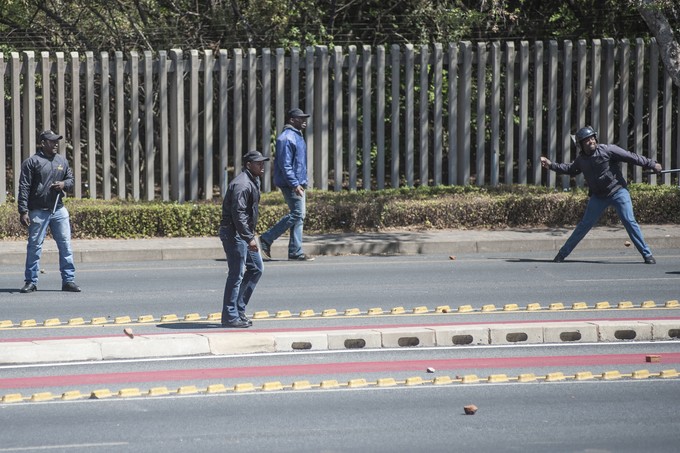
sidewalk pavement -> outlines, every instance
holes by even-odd
[[[546,228],[520,228],[489,230],[394,230],[377,232],[304,235],[304,252],[309,255],[380,255],[451,254],[517,252],[557,252],[574,228]],[[218,237],[117,239],[73,239],[72,245],[75,263],[98,262],[170,260],[223,259],[224,253]],[[575,250],[623,249],[628,238],[626,231],[621,225],[613,226],[600,226],[593,228]],[[641,229],[652,251],[668,248],[680,248],[680,224],[642,225]],[[0,241],[0,265],[24,265],[27,244],[24,240]],[[43,262],[58,263],[57,245],[49,238],[44,242]],[[273,244],[271,250],[273,259],[287,259],[287,237],[282,237]],[[633,255],[635,250],[630,245]]]

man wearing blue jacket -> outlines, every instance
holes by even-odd
[[[59,256],[59,264],[62,281],[62,291],[77,292],[82,291],[75,282],[75,269],[70,240],[71,232],[68,210],[64,207],[63,200],[64,191],[71,191],[74,186],[74,176],[65,157],[58,154],[59,142],[63,137],[47,129],[40,134],[41,149],[22,163],[19,181],[18,207],[20,223],[28,229],[28,239],[25,272],[25,283],[19,292],[28,293],[36,291],[43,243],[49,228],[58,248]]]
[[[274,226],[260,236],[261,250],[262,257],[266,260],[271,260],[271,244],[286,231],[290,231],[288,251],[288,259],[292,261],[310,261],[314,259],[304,254],[302,246],[303,225],[306,213],[306,200],[305,193],[307,186],[307,150],[302,131],[307,127],[307,119],[311,115],[304,113],[300,108],[293,108],[288,112],[286,125],[276,141],[276,152],[273,171],[274,183],[281,191],[288,206],[290,212],[279,220]]]
[[[555,163],[541,156],[541,165],[560,174],[577,175],[582,173],[588,185],[590,197],[583,217],[569,238],[552,261],[559,263],[563,261],[596,223],[608,206],[614,207],[630,238],[646,264],[657,264],[649,247],[646,243],[633,212],[631,197],[627,189],[627,182],[621,171],[620,163],[623,162],[644,167],[655,172],[661,172],[662,166],[653,160],[625,150],[615,145],[598,143],[597,134],[592,127],[587,126],[578,130],[574,139],[581,152],[571,164]]]

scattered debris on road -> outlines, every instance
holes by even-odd
[[[474,415],[477,411],[478,410],[477,406],[473,405],[468,405],[464,406],[465,415]]]

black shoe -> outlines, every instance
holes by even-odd
[[[304,254],[302,254],[295,256],[289,255],[288,258],[289,261],[313,261],[314,259],[314,257],[310,257]]]
[[[554,256],[553,262],[557,263],[561,263],[564,262],[565,257],[558,253],[555,257]]]
[[[244,322],[246,322],[251,326],[253,325],[252,321],[246,316],[245,312],[239,312],[239,319]]]
[[[222,322],[221,325],[222,327],[229,328],[246,328],[250,327],[250,323],[240,320],[242,319],[236,319],[232,321]]]
[[[644,257],[644,263],[647,264],[656,264],[656,262],[655,258],[651,255]]]
[[[260,252],[262,257],[264,261],[271,261],[271,244],[266,243],[261,237],[260,239]]]
[[[20,289],[20,293],[28,293],[32,292],[37,291],[37,286],[34,284],[30,282],[28,282]]]
[[[76,282],[64,282],[62,285],[62,291],[73,292],[81,292],[81,290],[79,286],[74,283]]]

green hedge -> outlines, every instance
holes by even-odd
[[[587,199],[586,191],[557,192],[543,187],[523,186],[488,188],[448,186],[362,192],[343,192],[309,191],[305,231],[311,234],[342,231],[351,232],[372,231],[395,228],[461,229],[575,225],[582,217]],[[221,216],[221,204],[217,202],[183,203],[135,202],[67,199],[66,203],[70,212],[74,238],[124,238],[216,236]],[[638,221],[643,224],[658,224],[680,223],[680,189],[673,187],[633,184],[630,188]],[[279,192],[262,194],[259,229],[263,232],[289,211]],[[0,238],[25,238],[25,229],[19,224],[16,203],[9,202],[0,206]],[[601,224],[612,225],[619,223],[615,210],[609,209],[601,220]]]

